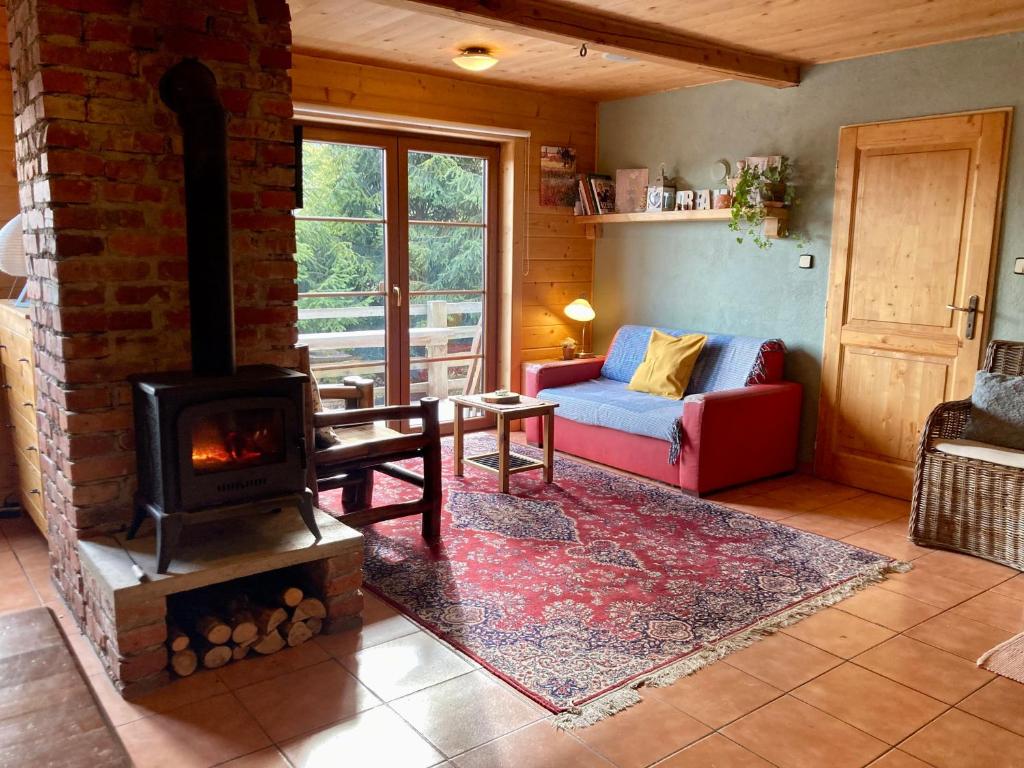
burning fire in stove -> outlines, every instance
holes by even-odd
[[[279,412],[272,410],[248,410],[218,414],[197,420],[192,427],[192,462],[196,473],[205,473],[241,469],[283,460],[284,451],[282,426]]]

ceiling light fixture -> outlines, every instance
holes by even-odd
[[[492,55],[489,49],[484,47],[469,47],[464,49],[456,56],[452,59],[453,63],[463,69],[474,72],[480,72],[489,69],[498,63],[498,59]]]

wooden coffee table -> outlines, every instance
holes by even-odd
[[[499,488],[502,493],[509,493],[509,478],[511,474],[543,468],[545,483],[553,483],[554,417],[555,403],[521,395],[519,403],[506,405],[486,403],[477,395],[466,395],[449,397],[455,407],[454,424],[454,475],[462,478],[465,463],[496,473],[499,478]],[[498,451],[464,458],[464,412],[467,408],[476,409],[496,415]],[[510,451],[510,425],[512,421],[530,417],[542,417],[544,422],[543,437],[543,462]]]

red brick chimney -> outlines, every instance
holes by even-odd
[[[124,527],[131,515],[135,460],[128,374],[189,368],[189,316],[181,139],[174,114],[161,102],[157,87],[160,76],[183,57],[197,57],[214,72],[227,111],[238,363],[295,366],[296,326],[293,200],[294,164],[291,121],[289,12],[284,0],[8,0],[20,198],[29,237],[30,289],[38,371],[40,443],[52,562],[59,587],[81,622],[85,597],[74,543],[80,538]]]

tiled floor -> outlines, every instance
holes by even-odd
[[[717,500],[741,510],[913,561],[915,569],[862,592],[667,688],[643,690],[644,702],[588,729],[565,734],[544,721],[547,713],[379,601],[369,596],[362,631],[317,639],[299,648],[181,680],[148,700],[128,705],[115,695],[87,644],[69,622],[48,580],[46,545],[28,521],[0,521],[0,612],[45,603],[58,610],[105,709],[140,768],[226,765],[241,768],[288,766],[515,768],[639,768],[656,764],[660,768],[855,768],[1005,768],[1024,766],[1024,687],[976,668],[977,655],[1024,628],[1024,574],[967,556],[918,548],[906,541],[907,503],[795,475],[724,493]]]

